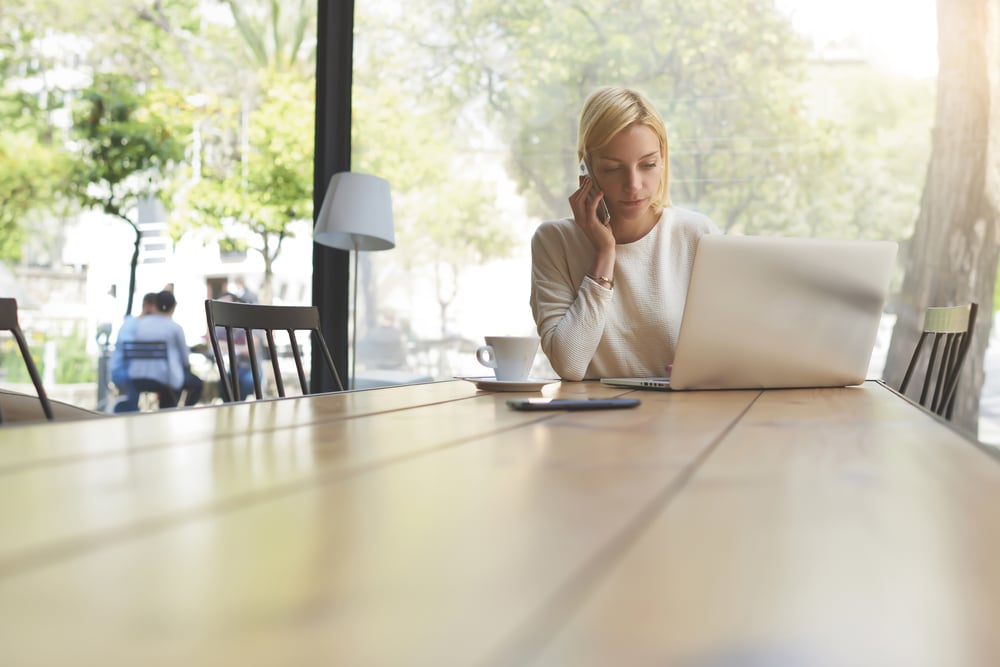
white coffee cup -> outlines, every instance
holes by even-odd
[[[531,336],[522,337],[516,336],[485,336],[486,344],[477,348],[476,357],[480,364],[494,369],[496,379],[500,381],[525,381],[529,376],[539,344],[539,338]]]

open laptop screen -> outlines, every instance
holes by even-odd
[[[669,384],[672,389],[785,388],[855,385],[864,382],[884,306],[898,245],[888,241],[843,240],[742,236],[710,235],[699,240]]]

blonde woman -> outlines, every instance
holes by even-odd
[[[668,141],[664,123],[653,105],[639,92],[623,87],[604,87],[593,92],[584,103],[579,124],[578,157],[589,173],[580,177],[580,187],[569,198],[574,217],[541,223],[532,238],[532,284],[530,302],[544,353],[561,379],[577,380],[617,376],[649,377],[662,375],[672,361],[698,238],[720,230],[705,215],[672,206],[669,197]],[[605,219],[602,203],[611,217]]]

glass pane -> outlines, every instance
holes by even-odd
[[[571,215],[567,198],[577,185],[576,123],[584,97],[599,84],[629,84],[648,94],[664,116],[670,136],[671,195],[675,205],[706,213],[727,233],[909,240],[918,211],[928,159],[934,110],[936,54],[935,6],[932,0],[818,3],[805,0],[635,3],[626,8],[610,0],[583,3],[480,1],[459,4],[434,0],[362,0],[357,3],[354,86],[353,168],[383,176],[392,184],[396,216],[396,249],[362,255],[358,376],[399,381],[492,373],[477,363],[473,353],[485,335],[535,333],[528,303],[531,235],[540,221]],[[871,363],[871,377],[880,376],[894,320],[891,298]],[[549,378],[554,374],[540,353],[534,373]],[[891,287],[898,293],[903,273],[901,264]],[[898,29],[902,12],[908,29]]]
[[[2,260],[11,269],[2,293],[18,297],[23,325],[52,397],[93,409],[110,410],[118,399],[114,383],[103,381],[126,314],[139,316],[143,293],[172,289],[178,302],[172,318],[184,331],[191,367],[208,385],[202,403],[217,400],[218,373],[208,353],[204,300],[228,291],[267,303],[311,304],[312,211],[315,67],[315,3],[287,6],[263,2],[168,2],[135,6],[110,0],[82,5],[51,0],[6,3],[0,21],[7,38],[0,47],[0,200],[15,191],[32,195],[17,199],[20,209],[5,208]],[[3,387],[27,391],[24,374],[10,348],[5,346]],[[280,354],[281,372],[290,387],[298,387],[294,371]]]

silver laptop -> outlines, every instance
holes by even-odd
[[[699,240],[670,378],[601,378],[606,385],[672,390],[849,386],[862,383],[866,376],[898,247],[895,242],[714,235],[708,235]]]

